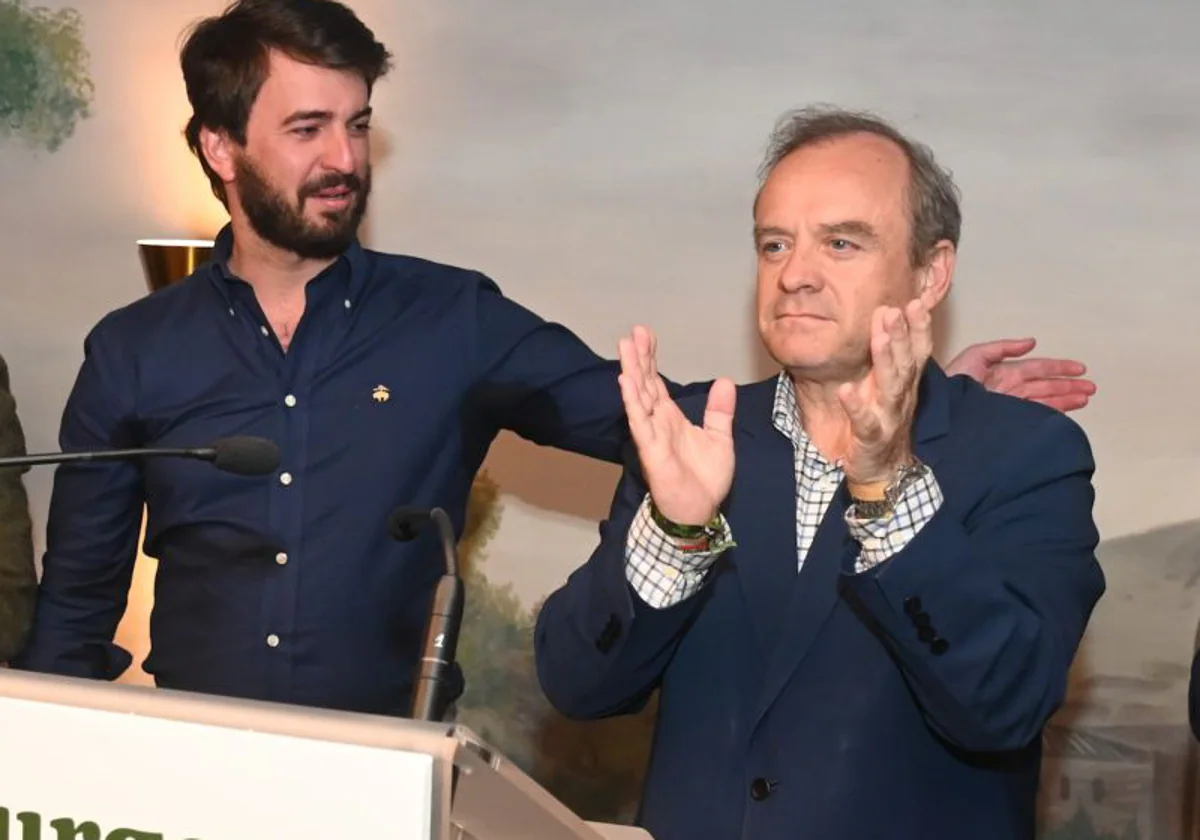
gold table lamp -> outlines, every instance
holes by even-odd
[[[212,240],[167,239],[145,239],[136,241],[149,288],[153,292],[166,287],[187,277],[202,263],[211,257],[213,246]]]

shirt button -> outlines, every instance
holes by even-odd
[[[275,634],[271,634],[267,636],[266,641],[268,645],[273,648],[277,647],[279,645],[280,641],[279,637]]]
[[[229,315],[231,316],[235,316],[235,311],[231,306],[228,310]]]
[[[280,483],[286,486],[292,482],[292,475],[288,472],[284,472],[279,476]]]
[[[293,407],[296,405],[297,401],[294,395],[290,394],[285,396],[284,401],[285,405],[289,407]]]
[[[269,335],[269,331],[267,327],[265,326],[260,326],[260,330],[263,336],[267,336]]]
[[[350,299],[345,299],[344,302],[344,308],[346,309],[350,309],[352,304],[351,303]]]
[[[288,555],[283,552],[279,552],[275,558],[277,564],[281,565],[285,565],[288,561]]]

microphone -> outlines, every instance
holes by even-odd
[[[35,454],[0,458],[0,469],[50,464],[136,459],[147,457],[184,457],[212,462],[217,469],[241,476],[261,476],[275,472],[281,461],[281,454],[277,445],[269,439],[250,436],[232,436],[217,440],[209,446],[189,448],[156,448],[105,450]]]
[[[426,509],[401,507],[389,519],[389,530],[394,539],[404,542],[414,540],[430,520],[438,529],[446,568],[437,585],[427,623],[422,654],[417,666],[411,714],[413,720],[442,721],[454,697],[449,696],[449,674],[455,662],[459,634],[463,617],[464,585],[458,569],[457,545],[449,515],[441,508]]]

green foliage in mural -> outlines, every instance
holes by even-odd
[[[501,509],[498,486],[483,472],[473,487],[461,549],[468,590],[458,657],[466,675],[466,692],[459,704],[459,720],[495,746],[560,800],[585,819],[631,823],[637,808],[654,720],[653,704],[641,714],[596,722],[572,722],[553,710],[542,695],[533,662],[532,635],[537,606],[527,611],[509,586],[490,584],[483,569],[483,548],[499,527]]]
[[[89,56],[83,41],[82,19],[76,10],[67,8],[56,11],[27,5],[26,0],[0,0],[0,137],[18,136],[30,146],[54,151],[73,134],[78,121],[89,116],[94,89],[89,73]]]

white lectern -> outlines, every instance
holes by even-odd
[[[519,769],[464,727],[299,707],[0,669],[0,839],[78,838],[82,840],[416,840],[619,840],[651,837],[640,829],[584,822]]]

